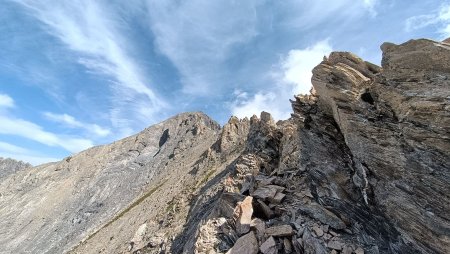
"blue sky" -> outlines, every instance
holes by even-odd
[[[190,1],[134,0],[121,1],[91,0],[66,1],[0,0],[0,156],[13,158],[37,164],[57,160],[95,145],[105,144],[130,135],[180,112],[191,111],[203,111],[222,124],[232,115],[242,117],[257,114],[263,110],[271,112],[276,119],[287,119],[291,111],[289,100],[294,94],[307,93],[310,88],[311,69],[332,51],[350,51],[369,61],[379,64],[381,59],[380,45],[385,41],[401,43],[413,38],[428,38],[440,40],[450,37],[450,1],[434,0],[332,0],[272,0],[231,0],[227,1],[195,0]]]

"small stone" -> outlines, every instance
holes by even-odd
[[[156,247],[160,246],[164,241],[164,239],[163,238],[159,236],[154,236],[156,237],[151,237],[149,240],[149,244],[148,242],[149,247],[153,248]]]
[[[276,178],[277,177],[273,177],[265,178],[267,177],[262,178],[264,177],[260,177],[258,178],[257,176],[256,180],[258,181],[258,186],[261,187],[269,185],[273,183]]]
[[[301,238],[297,238],[297,240],[296,240],[303,249],[303,247],[304,246],[303,239]]]
[[[300,238],[297,239],[294,235],[294,237],[292,237],[292,244],[294,248],[295,253],[302,253],[303,251],[303,240]]]
[[[285,253],[290,254],[288,253],[292,253],[293,249],[292,243],[291,242],[288,238],[284,238],[283,242],[284,248]]]
[[[344,245],[343,243],[336,241],[331,241],[327,244],[328,248],[330,248],[336,250],[342,250],[342,249]]]
[[[279,226],[274,226],[266,229],[265,233],[270,236],[275,236],[279,237],[284,236],[291,236],[295,233],[290,225],[277,225]]]
[[[330,229],[329,233],[334,236],[339,236],[339,234],[331,230]]]
[[[264,254],[276,254],[277,252],[276,242],[275,241],[273,237],[269,237],[260,247],[260,251]]]
[[[363,249],[360,247],[359,247],[353,252],[356,254],[364,254],[365,253]]]
[[[236,242],[233,247],[229,250],[228,250],[227,254],[257,254],[258,252],[258,243],[254,233],[251,231],[247,234],[240,237]]]
[[[336,250],[333,249],[330,253],[331,254],[337,254]]]
[[[350,246],[347,246],[343,247],[341,254],[351,254],[353,250]]]
[[[279,192],[273,197],[268,197],[269,202],[276,204],[280,204],[283,199],[286,195],[280,192]]]
[[[314,225],[312,229],[313,229],[314,233],[319,237],[322,237],[324,234],[323,230],[318,226],[316,225]]]
[[[271,198],[275,196],[277,192],[277,189],[273,188],[269,188],[270,185],[262,187],[261,187],[254,191],[252,194],[253,197],[263,200],[267,200],[269,197]]]
[[[256,233],[256,236],[259,242],[262,242],[264,237],[265,229],[265,224],[261,219],[257,218],[255,219],[253,219],[250,225],[251,227],[255,229]]]
[[[329,225],[323,225],[322,228],[325,233],[328,232],[329,228]]]

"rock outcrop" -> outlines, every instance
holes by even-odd
[[[0,253],[261,253],[265,254],[286,253],[450,253],[450,44],[423,39],[410,41],[400,45],[382,44],[383,59],[381,68],[347,52],[334,52],[313,70],[313,89],[310,95],[298,96],[292,101],[293,113],[290,119],[276,123],[266,111],[249,119],[233,118],[222,128],[202,113],[182,114],[147,129],[136,135],[109,145],[93,148],[59,162],[21,170],[0,180]]]

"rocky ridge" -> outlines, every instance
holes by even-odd
[[[233,117],[222,128],[203,113],[181,114],[131,137],[106,146],[93,148],[59,162],[22,170],[0,181],[0,253],[9,253],[323,253],[450,253],[450,198],[450,43],[420,39],[397,45],[386,43],[382,45],[383,59],[381,67],[367,62],[348,52],[334,52],[313,70],[313,90],[311,95],[294,97],[292,118],[275,123],[269,113],[263,112],[260,117],[240,119]]]

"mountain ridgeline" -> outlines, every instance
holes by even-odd
[[[292,118],[276,122],[265,111],[258,117],[240,119],[233,117],[222,127],[203,113],[184,113],[152,126],[137,134],[111,144],[92,148],[58,162],[34,167],[0,160],[0,253],[247,253],[251,254],[300,253],[357,253],[450,253],[450,43],[419,39],[396,45],[388,42],[381,46],[383,58],[381,67],[367,62],[348,52],[334,52],[313,69],[311,95],[296,96],[292,103]]]

